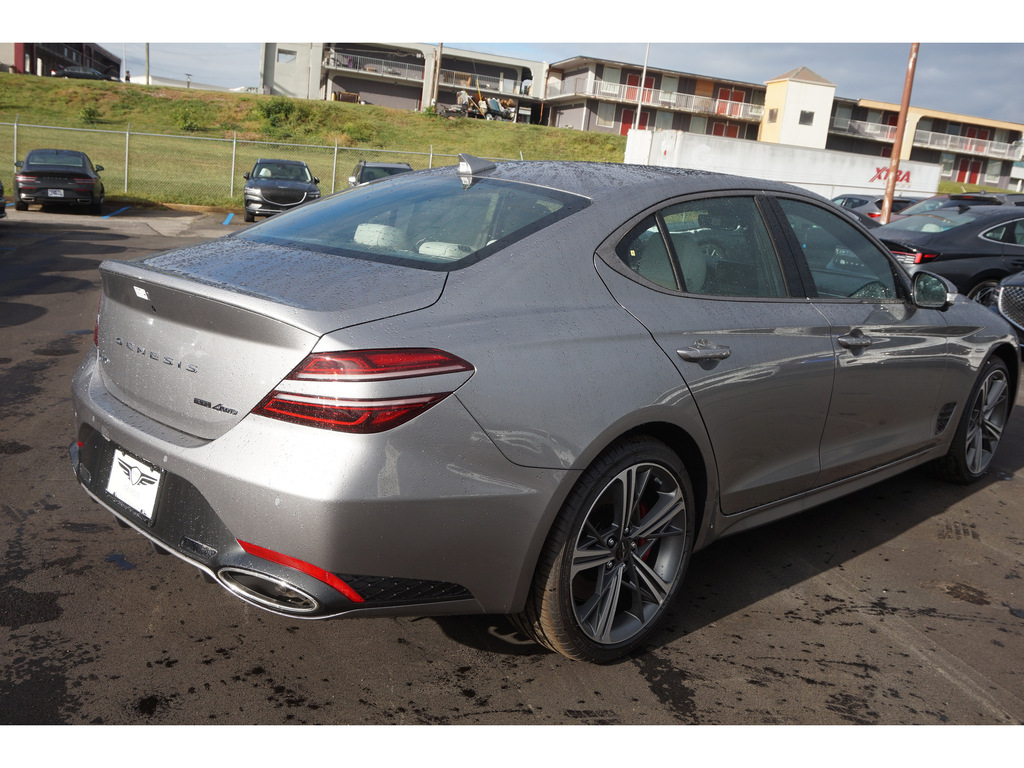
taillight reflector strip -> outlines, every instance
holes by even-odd
[[[253,413],[293,423],[350,433],[369,434],[385,431],[401,425],[422,413],[446,397],[451,393],[436,393],[402,398],[357,400],[317,397],[274,391],[269,395],[254,409]]]
[[[345,597],[354,602],[361,603],[365,600],[348,585],[332,573],[306,562],[263,547],[240,540],[236,540],[246,553],[302,572],[342,593]]]
[[[378,349],[341,352],[316,353],[308,356],[287,378],[293,380],[316,381],[375,381],[473,371],[473,367],[466,361],[454,355],[434,349],[411,348],[407,349]]]

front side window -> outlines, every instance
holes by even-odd
[[[779,199],[780,206],[798,242],[819,297],[870,300],[894,300],[900,297],[891,260],[851,224],[831,212],[811,204],[791,199]]]
[[[426,176],[400,175],[389,181],[355,188],[273,218],[235,235],[243,239],[431,270],[449,271],[468,265],[589,205],[589,199],[541,187],[492,179],[475,179],[468,186],[457,176]]]
[[[705,296],[774,298],[788,295],[778,258],[756,204],[752,197],[715,197],[672,205],[643,220],[622,239],[616,249],[617,255],[631,270],[662,287]]]

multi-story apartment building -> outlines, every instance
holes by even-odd
[[[765,86],[761,85],[579,56],[550,65],[544,95],[549,114],[547,125],[626,135],[630,128],[683,131],[742,139],[756,140],[763,112]]]
[[[803,66],[758,84],[583,56],[579,56],[551,64],[445,48],[427,44],[282,43],[266,44],[261,79],[264,91],[308,98],[355,100],[420,111],[433,104],[455,104],[460,91],[514,100],[519,121],[623,135],[631,128],[666,130],[839,151],[889,158],[893,148],[899,105],[869,100],[835,97],[836,85]],[[1021,170],[1013,164],[1024,159],[1024,125],[913,107],[910,108],[901,159],[940,164],[944,179],[1006,188],[1020,184]]]
[[[423,110],[432,105],[457,105],[461,91],[475,98],[495,98],[514,101],[520,122],[539,122],[542,99],[534,88],[534,81],[542,85],[546,63],[458,50],[440,45],[404,43],[277,43],[265,45],[261,68],[261,83],[264,92],[306,98],[351,101],[403,109]]]
[[[94,43],[0,43],[0,68],[12,72],[48,76],[53,69],[64,66],[87,66],[97,70],[104,74],[121,77],[121,59]]]

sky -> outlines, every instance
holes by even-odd
[[[12,8],[14,19],[5,28],[36,33],[16,36],[23,39],[82,39],[83,32],[117,56],[123,56],[135,78],[145,71],[145,40],[150,39],[150,69],[152,76],[183,80],[187,72],[194,82],[232,88],[258,85],[261,44],[272,33],[275,41],[302,42],[329,40],[443,42],[447,46],[552,63],[578,54],[642,65],[649,44],[649,66],[758,84],[804,65],[836,85],[836,96],[900,103],[913,41],[920,43],[911,101],[914,106],[1024,124],[1024,90],[1019,79],[1024,66],[1024,3],[1005,4],[986,23],[952,24],[950,18],[963,18],[963,3],[935,0],[930,4],[932,21],[923,21],[917,9],[890,9],[882,16],[879,7],[839,5],[822,0],[786,0],[783,12],[762,1],[736,0],[728,5],[704,4],[699,8],[679,0],[651,0],[634,9],[621,5],[601,13],[576,3],[564,9],[510,5],[487,9],[476,0],[448,0],[440,7],[398,0],[393,13],[381,14],[375,7],[359,9],[323,0],[303,0],[303,13],[281,14],[281,1],[249,0],[250,15],[195,0],[179,0],[148,18],[137,4],[109,0],[101,21],[76,20],[69,29],[39,20],[40,14]],[[952,16],[940,13],[944,6],[961,10]]]

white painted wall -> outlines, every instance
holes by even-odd
[[[888,158],[859,155],[843,152],[773,144],[673,131],[629,130],[624,162],[628,163],[706,170],[790,183],[829,198],[846,193],[884,194],[889,166]],[[897,194],[933,195],[937,192],[941,170],[941,165],[907,161],[900,161],[900,178],[896,186]]]

